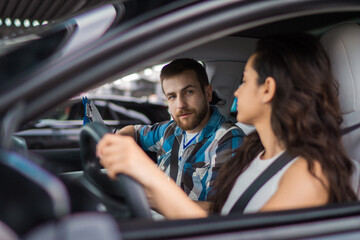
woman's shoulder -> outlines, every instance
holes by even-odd
[[[323,205],[327,203],[329,195],[327,180],[318,161],[314,161],[314,175],[309,170],[309,165],[307,160],[301,157],[299,157],[294,160],[295,162],[286,170],[279,183],[277,192],[273,196],[262,209],[262,211],[273,210],[288,209],[308,207]]]
[[[310,194],[313,192],[322,193],[328,192],[328,181],[325,175],[321,165],[319,161],[315,160],[311,160],[312,166],[309,165],[310,161],[300,156],[296,160],[288,169],[283,176],[279,183],[279,187],[285,186],[289,187],[294,186]]]
[[[284,175],[285,178],[287,175],[308,177],[319,178],[323,180],[326,180],[325,176],[322,170],[322,167],[319,161],[313,159],[310,161],[300,156],[296,158],[294,163],[292,164]],[[312,163],[313,167],[309,166],[310,162]],[[311,172],[309,171],[313,171],[313,175]]]

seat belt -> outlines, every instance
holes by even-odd
[[[342,135],[344,135],[359,128],[360,127],[360,123],[357,123],[357,124],[350,126],[346,128],[342,129],[341,130]]]
[[[176,137],[175,136],[171,152],[170,161],[170,176],[176,183],[178,173],[179,157],[178,158],[179,149],[179,145],[180,145]],[[207,139],[205,136],[202,141],[197,143],[196,144],[195,148],[191,151],[195,154],[197,153],[207,140]]]
[[[179,146],[180,145],[176,137],[177,136],[174,136],[174,140],[173,145],[171,152],[170,161],[170,177],[176,182],[177,177],[178,173],[178,166],[179,162],[178,158]]]
[[[237,201],[236,203],[230,211],[230,213],[239,213],[239,212],[243,213],[244,210],[247,205],[251,199],[260,188],[290,161],[295,158],[294,155],[290,154],[290,153],[286,151],[278,157],[270,166],[257,177],[254,181],[245,191]]]

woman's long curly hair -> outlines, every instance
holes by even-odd
[[[276,82],[276,91],[272,102],[271,125],[276,136],[289,152],[306,159],[309,172],[316,177],[314,171],[314,160],[318,161],[327,180],[329,194],[328,203],[349,202],[358,199],[351,186],[351,177],[353,170],[353,166],[342,145],[340,125],[342,121],[342,117],[337,96],[338,88],[332,74],[330,61],[325,51],[319,42],[313,36],[302,34],[274,36],[258,40],[253,66],[258,75],[258,85],[262,85],[267,77],[273,77]],[[214,184],[214,194],[209,199],[212,203],[211,212],[216,213],[220,212],[238,176],[248,167],[251,162],[264,148],[256,131],[245,137],[243,145],[237,151],[234,157],[224,164]]]

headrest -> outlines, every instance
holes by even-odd
[[[339,84],[339,99],[343,114],[346,115],[356,112],[360,109],[360,26],[353,23],[342,23],[325,32],[320,40],[329,56],[332,64],[333,73]]]
[[[216,92],[218,91],[213,90],[212,95],[212,99],[210,103],[211,105],[224,106],[226,104],[226,100],[222,99],[219,95],[220,94]]]

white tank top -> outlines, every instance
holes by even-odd
[[[273,162],[281,155],[284,151],[280,153],[272,158],[264,160],[260,159],[260,157],[264,151],[262,151],[250,164],[248,168],[238,177],[222,209],[221,214],[223,215],[227,215],[244,192],[257,177]],[[297,157],[292,160],[279,171],[262,186],[256,193],[249,202],[244,210],[244,213],[248,213],[255,212],[259,211],[277,191],[279,182],[286,171],[295,161]]]

